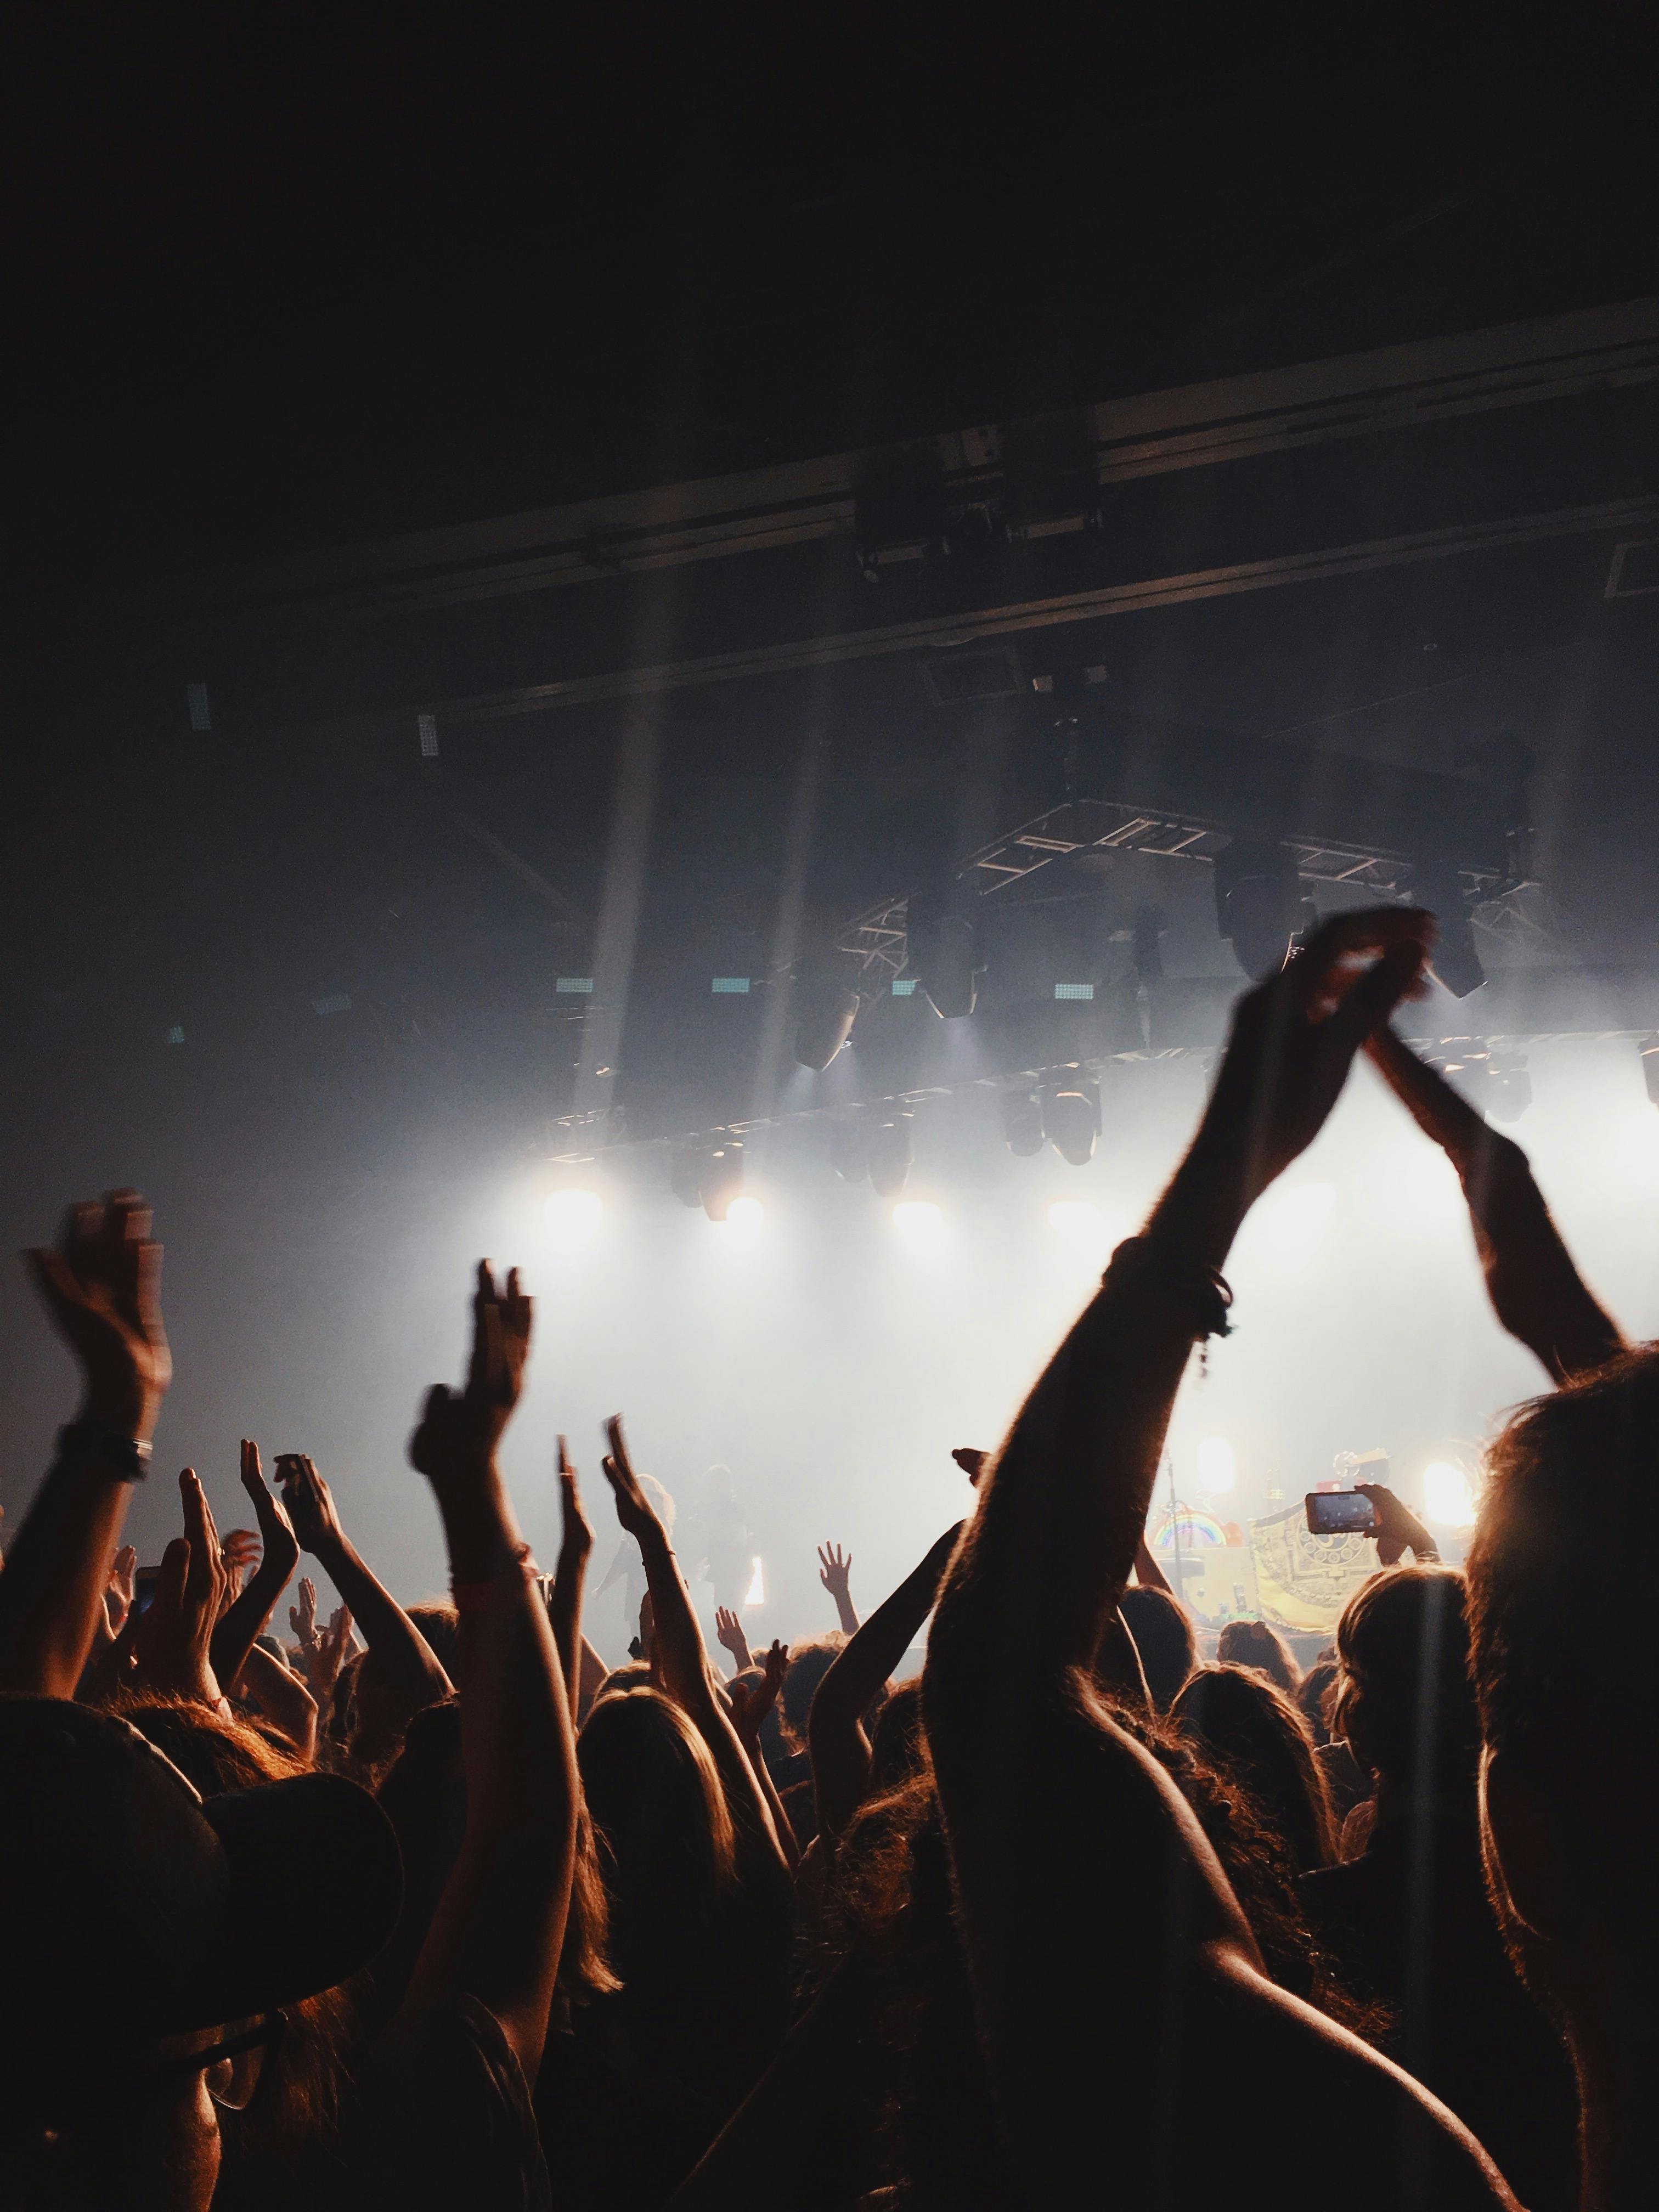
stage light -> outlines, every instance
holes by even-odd
[[[697,1207],[702,1202],[702,1188],[708,1158],[707,1147],[689,1144],[678,1148],[674,1154],[671,1168],[671,1184],[676,1196],[688,1207]]]
[[[878,1196],[896,1199],[904,1188],[913,1160],[912,1116],[908,1109],[888,1109],[868,1127],[865,1141],[870,1181]]]
[[[731,1198],[726,1206],[724,1219],[729,1229],[746,1238],[760,1231],[764,1226],[765,1209],[762,1200],[751,1195],[740,1195]]]
[[[860,1005],[858,992],[833,975],[819,973],[798,977],[795,988],[796,1018],[793,1049],[799,1065],[820,1072],[826,1068],[848,1040]]]
[[[1225,1438],[1212,1437],[1201,1441],[1196,1449],[1196,1466],[1199,1486],[1207,1495],[1217,1496],[1233,1490],[1237,1478],[1236,1458],[1232,1446]]]
[[[1069,1164],[1081,1167],[1092,1158],[1100,1127],[1099,1085],[1091,1079],[1079,1077],[1059,1083],[1044,1094],[1041,1110],[1044,1136]]]
[[[1492,1118],[1504,1122],[1518,1120],[1533,1103],[1530,1076],[1524,1059],[1518,1056],[1513,1059],[1489,1061],[1486,1074],[1486,1112]]]
[[[836,1175],[846,1182],[867,1181],[870,1171],[865,1126],[861,1121],[832,1121],[830,1125],[830,1150],[831,1164]]]
[[[1649,1038],[1638,1048],[1649,1103],[1659,1108],[1659,1035]]]
[[[701,1182],[699,1195],[706,1215],[711,1222],[726,1222],[731,1205],[741,1194],[744,1177],[744,1150],[741,1140],[730,1137],[708,1154]]]
[[[912,893],[906,904],[906,963],[938,1015],[945,1018],[962,1018],[974,1013],[978,982],[985,967],[978,948],[976,927],[968,904],[972,895],[952,886],[942,891],[932,889]]]
[[[565,1255],[585,1249],[596,1238],[604,1210],[599,1194],[590,1189],[572,1188],[557,1191],[549,1195],[544,1204],[544,1221],[553,1250]]]
[[[1307,921],[1294,854],[1275,839],[1243,836],[1234,838],[1214,859],[1213,887],[1218,931],[1231,945],[1241,967],[1252,979],[1261,980],[1282,969],[1292,939]]]
[[[1466,1529],[1474,1527],[1477,1517],[1477,1504],[1472,1483],[1466,1472],[1455,1463],[1437,1461],[1425,1467],[1423,1476],[1424,1518],[1433,1525],[1455,1529]]]
[[[1048,1223],[1063,1239],[1085,1255],[1091,1264],[1103,1267],[1109,1255],[1111,1238],[1108,1224],[1097,1207],[1087,1201],[1063,1200],[1054,1203],[1048,1208]]]
[[[939,1205],[929,1201],[905,1201],[893,1206],[893,1224],[902,1243],[915,1252],[927,1253],[938,1250],[942,1243],[944,1233],[943,1214]]]
[[[1456,868],[1431,862],[1415,869],[1412,887],[1413,902],[1433,913],[1438,927],[1430,963],[1433,976],[1451,995],[1464,999],[1483,985],[1486,975],[1474,943],[1473,914]]]
[[[742,1604],[746,1607],[763,1606],[766,1602],[763,1562],[760,1556],[751,1556],[751,1578]]]
[[[1036,1097],[1029,1092],[1012,1091],[1004,1093],[1000,1103],[1002,1130],[1005,1141],[1012,1153],[1019,1158],[1033,1158],[1042,1152],[1044,1142],[1042,1108]]]

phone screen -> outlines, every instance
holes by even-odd
[[[1308,1493],[1305,1498],[1306,1522],[1310,1532],[1320,1534],[1374,1534],[1376,1523],[1371,1499],[1354,1491]]]
[[[135,1577],[134,1585],[133,1612],[141,1615],[148,1609],[155,1596],[158,1578],[157,1570],[142,1570]]]

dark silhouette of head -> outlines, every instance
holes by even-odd
[[[1322,1746],[1329,1741],[1328,1705],[1334,1698],[1340,1670],[1334,1658],[1322,1658],[1308,1669],[1297,1692],[1296,1700],[1316,1746]]]
[[[1300,1671],[1287,1645],[1267,1621],[1231,1621],[1223,1627],[1218,1640],[1218,1657],[1222,1662],[1255,1668],[1291,1697],[1300,1686]]]
[[[1443,1810],[1454,1811],[1463,1802],[1473,1818],[1480,1729],[1468,1676],[1468,1643],[1463,1577],[1455,1569],[1432,1565],[1395,1567],[1375,1574],[1347,1602],[1338,1626],[1339,1683],[1331,1713],[1331,1733],[1347,1739],[1359,1765],[1376,1775],[1389,1791],[1437,1797]]]
[[[1264,1676],[1250,1668],[1223,1664],[1202,1668],[1193,1675],[1174,1701],[1170,1717],[1184,1735],[1199,1744],[1212,1760],[1233,1771],[1284,1838],[1298,1873],[1332,1863],[1335,1856],[1335,1828],[1327,1785],[1318,1766],[1306,1724],[1293,1702]]]
[[[1468,1565],[1471,1663],[1486,1749],[1481,1781],[1488,1873],[1501,1920],[1520,1970],[1562,2015],[1577,2057],[1586,2101],[1585,2154],[1600,2172],[1595,2201],[1640,2203],[1651,2181],[1638,2172],[1656,2041],[1652,1988],[1659,1953],[1659,1890],[1653,1875],[1653,1808],[1659,1774],[1659,1736],[1650,1691],[1650,1610],[1645,1578],[1659,1528],[1659,1348],[1649,1346],[1519,1409],[1489,1453],[1489,1481]]]
[[[1197,1648],[1192,1620],[1185,1607],[1170,1594],[1153,1585],[1132,1585],[1122,1590],[1119,1610],[1134,1641],[1154,1704],[1160,1712],[1167,1712],[1174,1698],[1197,1664]]]

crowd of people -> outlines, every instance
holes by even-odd
[[[121,1538],[171,1374],[149,1211],[132,1191],[82,1206],[27,1263],[84,1384],[0,1571],[0,2205],[45,2208],[573,2208],[1200,2206],[1224,2201],[1611,2212],[1646,2201],[1656,1894],[1647,1865],[1654,1733],[1636,1641],[1659,1441],[1659,1357],[1626,1347],[1565,1250],[1522,1153],[1397,1039],[1390,1014],[1423,985],[1431,918],[1392,908],[1334,919],[1238,1006],[1200,1129],[1142,1232],[1125,1243],[994,1451],[961,1448],[964,1516],[863,1620],[842,1552],[819,1555],[836,1633],[751,1652],[737,1607],[720,1606],[715,1665],[673,1546],[672,1507],[611,1421],[602,1471],[639,1602],[635,1656],[608,1670],[581,1631],[592,1508],[560,1444],[562,1541],[550,1576],[530,1556],[496,1463],[532,1349],[531,1299],[480,1263],[465,1382],[428,1393],[408,1448],[441,1517],[450,1601],[401,1606],[352,1541],[349,1510],[309,1459],[241,1450],[252,1528],[220,1533],[200,1480],[179,1476],[180,1532],[149,1571]],[[1364,1051],[1460,1173],[1492,1304],[1552,1384],[1497,1432],[1466,1568],[1451,1568],[1395,1492],[1373,1486],[1378,1563],[1307,1674],[1265,1623],[1231,1623],[1211,1658],[1145,1541],[1163,1437],[1194,1346],[1230,1333],[1226,1254],[1249,1208],[1319,1133]],[[343,1601],[327,1621],[299,1568],[309,1553]],[[1355,1314],[1355,1358],[1389,1356]]]

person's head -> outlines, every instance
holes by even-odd
[[[388,1935],[402,1896],[396,1841],[372,1798],[337,1777],[305,1773],[206,1796],[127,1718],[53,1700],[7,1697],[0,1699],[0,1892],[9,1908],[0,2024],[0,2198],[12,2212],[101,2203],[168,2212],[205,2212],[220,2167],[219,2111],[250,2104],[283,2008],[345,1981]],[[258,1777],[267,1748],[252,1731],[230,1730],[217,1747],[203,1744],[191,1722],[150,1723],[185,1742],[200,1773]]]
[[[1135,1644],[1155,1707],[1165,1712],[1197,1663],[1197,1649],[1192,1620],[1185,1607],[1170,1593],[1153,1585],[1133,1585],[1122,1590],[1119,1609]]]
[[[372,1646],[356,1657],[349,1692],[349,1741],[353,1756],[365,1770],[380,1771],[398,1754],[408,1720],[406,1692],[399,1685],[394,1667],[383,1649]],[[407,1613],[453,1683],[459,1673],[459,1617],[453,1605],[431,1599],[409,1607]]]
[[[1338,1627],[1339,1679],[1330,1712],[1331,1734],[1346,1740],[1358,1764],[1392,1791],[1435,1798],[1445,1813],[1465,1807],[1473,1817],[1480,1729],[1468,1676],[1468,1644],[1463,1577],[1454,1569],[1428,1565],[1389,1568],[1375,1574],[1347,1601]]]
[[[578,1767],[595,1831],[610,1911],[611,1956],[625,1984],[679,1951],[708,1925],[730,1887],[734,1872],[735,1836],[720,1779],[700,1733],[678,1705],[649,1686],[607,1692],[597,1700],[577,1739]]]
[[[417,1714],[410,1723],[399,1755],[380,1784],[377,1796],[398,1837],[405,1869],[406,1903],[394,1941],[375,1968],[376,1998],[381,2014],[392,2012],[401,1999],[460,1850],[466,1826],[467,1794],[462,1751],[460,1704],[453,1697]],[[605,1960],[609,1911],[592,1820],[585,1802],[579,1802],[571,1894],[558,1970],[556,1989],[568,2002],[578,2005],[619,1986]]]
[[[1644,1577],[1659,1528],[1659,1349],[1650,1346],[1518,1410],[1488,1454],[1488,1484],[1467,1565],[1472,1673],[1485,1746],[1482,1787],[1488,1867],[1504,1929],[1523,1972],[1564,2013],[1580,2054],[1613,2045],[1632,2056],[1650,2039],[1651,1983],[1659,1935],[1651,1842],[1659,1738],[1650,1689],[1650,1606]]]
[[[1218,1638],[1217,1656],[1220,1662],[1253,1668],[1292,1697],[1300,1685],[1300,1673],[1288,1646],[1267,1622],[1256,1620],[1227,1622]]]
[[[459,1616],[454,1603],[439,1599],[427,1599],[407,1607],[408,1618],[413,1622],[453,1683],[458,1681],[459,1672]]]
[[[825,1674],[845,1646],[846,1638],[839,1634],[792,1647],[789,1663],[779,1698],[786,1724],[797,1740],[805,1741],[812,1700]]]
[[[1296,1694],[1296,1702],[1308,1726],[1311,1740],[1318,1747],[1329,1741],[1328,1706],[1334,1695],[1339,1670],[1335,1659],[1322,1657],[1309,1668]]]
[[[1301,1715],[1290,1699],[1262,1674],[1249,1668],[1220,1663],[1195,1672],[1175,1699],[1170,1716],[1182,1733],[1204,1747],[1213,1759],[1231,1767],[1283,1836],[1299,1873],[1330,1863],[1335,1857],[1335,1830],[1328,1788],[1313,1755],[1312,1741]]]
[[[869,1795],[884,1794],[897,1790],[927,1765],[927,1757],[922,1712],[921,1678],[917,1677],[896,1685],[884,1699],[872,1731],[872,1759]]]

